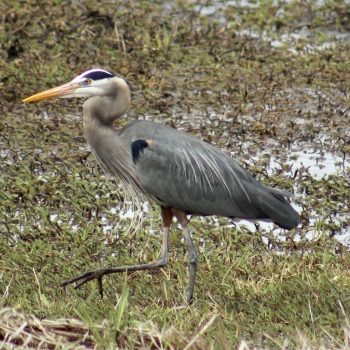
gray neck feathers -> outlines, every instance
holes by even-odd
[[[130,145],[125,143],[120,137],[118,133],[112,126],[113,122],[127,112],[130,102],[130,93],[125,81],[119,78],[114,78],[113,84],[110,95],[106,96],[95,96],[90,98],[84,103],[83,108],[84,134],[88,142],[100,163],[106,172],[120,179],[122,184],[130,192],[134,193],[142,191],[135,173],[134,165],[132,161]]]

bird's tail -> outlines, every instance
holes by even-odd
[[[293,195],[291,193],[267,187],[262,187],[259,190],[257,205],[260,212],[268,219],[272,220],[276,224],[281,227],[289,230],[294,228],[298,226],[300,219],[299,215],[290,204],[285,197],[290,197]]]

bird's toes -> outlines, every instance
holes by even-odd
[[[96,276],[93,272],[91,275],[83,277],[80,281],[80,282],[76,284],[74,288],[77,289],[84,285],[86,283],[92,280],[97,278],[97,279],[100,277]]]
[[[92,279],[97,277],[93,276],[96,274],[93,272],[88,272],[79,276],[74,277],[61,283],[60,287],[65,287],[70,284],[72,284],[76,282],[81,281],[75,288],[79,288],[80,285],[82,285]]]
[[[97,279],[99,292],[100,294],[101,299],[103,299],[103,287],[102,280],[102,276],[99,276]]]

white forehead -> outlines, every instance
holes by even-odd
[[[90,78],[94,80],[99,80],[101,79],[114,77],[115,75],[105,70],[101,69],[91,69],[84,72],[78,76],[73,79],[72,82],[78,82],[85,78]]]

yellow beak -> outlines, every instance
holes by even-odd
[[[77,83],[69,83],[41,92],[26,98],[21,101],[24,102],[36,102],[45,100],[70,94],[76,89],[81,86]]]

